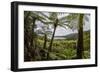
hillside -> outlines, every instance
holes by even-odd
[[[64,39],[73,40],[77,39],[78,35],[78,33],[71,33],[71,34],[64,36],[55,36],[55,39]],[[90,34],[90,30],[86,31],[84,31],[84,35],[89,34]]]

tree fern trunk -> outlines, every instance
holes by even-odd
[[[29,25],[28,18],[30,14],[30,12],[27,13],[27,16],[26,14],[26,10],[24,13],[25,14],[23,15],[27,17],[24,17],[24,46],[25,44],[24,49],[24,61],[30,61],[31,60],[31,56],[29,55],[30,53],[30,47],[29,42],[30,44],[30,39],[28,34],[29,32],[27,31],[29,31],[28,27]]]
[[[56,29],[56,28],[55,26],[54,30],[51,40],[49,48],[50,51],[52,51],[52,46],[53,42]]]
[[[44,38],[44,44],[43,49],[46,49],[47,39],[47,35],[45,33]]]
[[[30,45],[30,50],[32,58],[36,57],[35,56],[35,42],[36,44],[35,39],[35,32],[34,31],[36,18],[33,17],[33,24],[31,28],[31,32],[30,30],[31,34],[31,36],[30,40],[31,38],[30,42],[31,40]]]
[[[79,19],[79,24],[78,22],[79,26],[78,31],[78,36],[77,49],[77,57],[78,59],[82,59],[82,55],[84,50],[82,49],[84,49],[83,46],[83,14],[80,14]]]
[[[48,47],[47,59],[49,59],[49,52],[53,51],[52,50],[52,46],[53,42],[56,29],[57,25],[56,27],[55,25],[53,33],[50,44],[49,49]]]

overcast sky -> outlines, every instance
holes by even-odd
[[[72,31],[72,29],[67,28],[67,31],[65,28],[58,26],[55,33],[55,36],[62,36],[67,35],[73,33],[77,33],[77,30]],[[85,19],[84,23],[85,21],[84,25],[85,24],[83,27],[84,32],[85,31],[90,30],[90,16],[88,16],[89,21],[87,22]],[[44,24],[43,24],[40,22],[36,22],[37,28],[41,28]],[[66,13],[62,16],[67,15],[68,15],[68,13]],[[49,13],[44,13],[47,14]],[[59,17],[61,17],[60,15]],[[53,29],[52,30],[53,32]]]

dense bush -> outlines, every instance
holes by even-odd
[[[76,53],[77,49],[77,39],[75,40],[76,39],[71,40],[63,39],[64,40],[59,39],[55,39],[53,42],[52,50],[53,51],[49,52],[50,58],[52,60],[56,60],[56,59],[60,60],[65,59],[75,59],[77,54],[76,55],[77,51]],[[90,58],[90,34],[88,33],[84,33],[84,49],[83,58],[85,59]],[[39,48],[42,49],[43,49],[44,38],[45,37],[42,36],[38,37],[37,43]],[[50,43],[50,39],[47,40],[46,50],[48,50],[49,45]],[[46,60],[46,57],[45,58]]]

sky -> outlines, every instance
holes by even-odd
[[[65,28],[58,26],[55,33],[55,36],[63,36],[68,35],[73,33],[77,33],[77,30],[72,31],[72,29],[71,29],[67,27],[66,26],[67,30]],[[85,31],[90,30],[90,16],[87,16],[89,20],[89,21],[84,20],[86,21],[84,21],[83,30]],[[38,29],[42,29],[40,28],[45,24],[40,23],[42,22],[37,21],[36,24]],[[65,15],[68,15],[68,13],[66,13],[62,15],[59,15],[59,17],[61,17]],[[48,15],[47,11],[46,13],[45,11],[44,13]],[[54,29],[50,28],[52,31],[53,33],[53,30]],[[50,25],[50,27],[51,27],[51,26]]]
[[[58,26],[55,33],[55,36],[62,36],[67,35],[73,33],[77,33],[77,30],[72,31],[72,29],[67,28],[67,31],[65,28],[61,27]],[[83,26],[83,30],[86,31],[90,30],[90,24],[86,22],[87,23]]]

